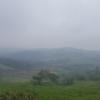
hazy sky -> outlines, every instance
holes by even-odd
[[[20,48],[42,48],[61,47],[72,47],[88,49],[93,49],[100,50],[100,4],[100,0],[0,0],[0,47],[6,47],[6,48],[10,47],[15,48],[13,47]]]

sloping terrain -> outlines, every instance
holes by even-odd
[[[44,69],[42,68],[51,69],[57,71],[61,73],[71,72],[82,72],[92,70],[96,68],[96,67],[100,67],[100,52],[98,51],[94,51],[84,50],[72,48],[58,48],[54,49],[42,49],[26,50],[10,51],[10,50],[6,52],[6,50],[2,51],[2,53],[0,53],[0,75],[7,76],[17,76],[21,77],[21,76],[26,78],[27,77],[29,78],[33,74],[39,70]]]

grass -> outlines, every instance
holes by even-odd
[[[7,83],[1,83],[0,86],[0,94],[7,93],[7,92],[14,93],[16,93],[19,97],[19,93],[23,93],[24,95],[28,96],[29,94],[34,96],[35,97],[37,98],[35,100],[90,100],[88,99],[93,100],[100,100],[100,82],[93,82],[87,81],[89,82],[77,82],[76,84],[69,86],[58,86],[54,85],[38,86],[33,86],[32,84],[28,83],[13,83],[15,84]],[[35,99],[20,99],[23,100],[33,100]],[[19,99],[18,99],[16,100],[21,100]],[[10,94],[12,95],[14,94]],[[2,100],[1,98],[0,100]],[[9,100],[8,98],[7,100]]]

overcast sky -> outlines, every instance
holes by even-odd
[[[45,48],[64,47],[73,47],[78,48],[91,49],[100,50],[100,0],[0,0],[0,48],[27,48]]]

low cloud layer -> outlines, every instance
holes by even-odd
[[[9,48],[7,47],[16,48],[44,48],[63,47],[74,47],[78,48],[91,49],[100,50],[99,44],[100,40],[100,27],[99,29],[100,23],[100,1],[98,0],[0,0],[0,48],[4,47]]]

